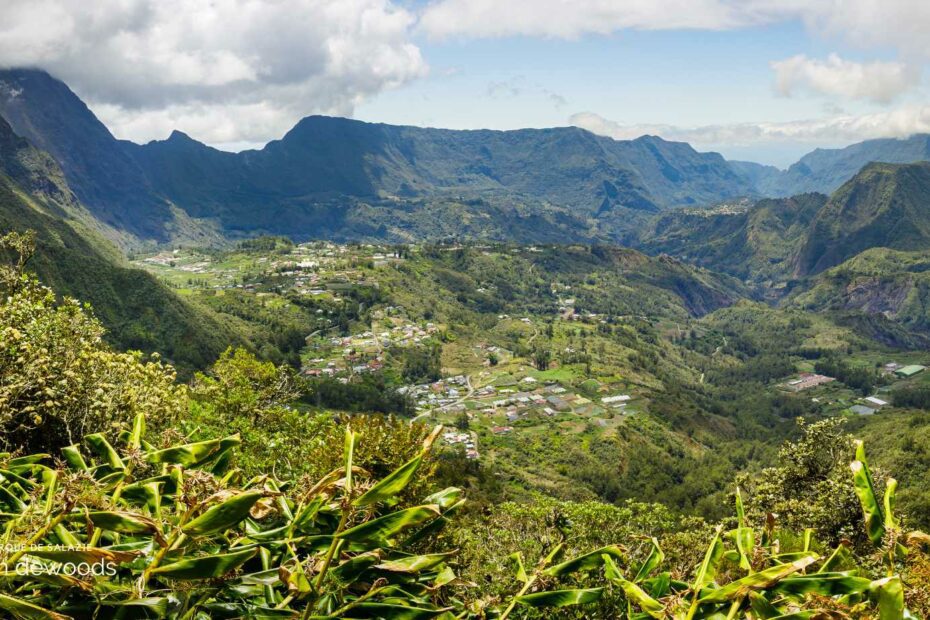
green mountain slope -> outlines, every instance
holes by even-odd
[[[673,210],[658,216],[641,234],[637,245],[649,253],[668,253],[684,260],[758,284],[774,285],[782,282],[790,271],[794,258],[805,238],[810,223],[828,199],[820,194],[805,194],[783,199],[765,199],[752,204],[725,205],[712,209]]]
[[[141,239],[202,241],[219,232],[232,237],[271,232],[302,238],[316,237],[404,239],[404,233],[471,235],[469,227],[458,227],[463,212],[475,219],[486,217],[496,226],[517,213],[521,225],[505,234],[512,240],[592,238],[589,229],[595,225],[606,238],[632,228],[648,214],[675,205],[703,204],[753,192],[752,182],[716,153],[699,153],[688,145],[649,136],[620,142],[573,127],[508,131],[462,131],[394,126],[318,116],[305,118],[283,137],[262,149],[235,154],[216,151],[176,131],[169,139],[140,145],[116,140],[67,86],[38,70],[0,70],[0,110],[16,131],[57,159],[80,200],[102,221]],[[428,223],[438,215],[422,208],[440,206],[438,231]],[[363,222],[371,212],[375,215],[374,227]],[[400,230],[390,229],[396,219]]]
[[[93,221],[76,200],[65,182],[61,171],[51,158],[14,134],[7,123],[0,117],[0,232],[34,230],[37,235],[37,251],[28,266],[60,294],[69,295],[90,303],[106,327],[113,344],[121,348],[161,352],[185,371],[206,366],[230,343],[230,338],[217,320],[184,302],[148,273],[126,267],[119,253],[93,226]],[[242,343],[234,336],[231,342]]]
[[[854,310],[868,314],[879,315],[897,322],[910,329],[930,334],[930,251],[906,252],[880,248],[872,248],[838,265],[819,274],[802,290],[796,291],[788,300],[790,304],[814,311]]]
[[[811,223],[811,227],[795,261],[794,272],[798,275],[818,273],[872,247],[886,247],[902,250],[930,249],[930,205],[926,198],[930,192],[930,163],[923,162],[914,164],[870,164],[833,194]]]
[[[841,149],[817,149],[806,155],[782,173],[775,175],[767,174],[756,179],[758,191],[765,195],[785,196],[805,192],[831,193],[854,176],[867,164],[873,162],[900,163],[913,163],[930,159],[930,134],[917,134],[905,139],[880,139],[864,141]]]

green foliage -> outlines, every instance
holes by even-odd
[[[752,521],[759,523],[764,522],[768,514],[778,515],[779,522],[789,530],[798,531],[811,526],[819,538],[830,544],[837,544],[843,539],[854,541],[860,548],[867,543],[861,524],[861,511],[849,474],[848,464],[853,445],[851,437],[844,432],[844,419],[832,418],[824,421],[807,424],[799,420],[803,434],[799,441],[786,443],[779,452],[777,466],[764,469],[760,472],[741,476],[739,485],[746,490],[746,511]]]
[[[816,361],[815,370],[819,373],[836,378],[850,387],[857,390],[864,395],[868,395],[877,385],[881,384],[882,379],[878,372],[872,368],[851,366],[836,357],[829,357]]]
[[[291,404],[301,393],[295,374],[290,369],[276,366],[270,362],[260,360],[245,350],[229,348],[225,351],[213,365],[209,374],[197,373],[192,386],[192,397],[195,403],[206,409],[202,415],[214,417],[225,424],[239,418],[249,418],[258,423],[266,422],[268,417]]]
[[[895,388],[892,393],[893,402],[896,407],[922,409],[926,410],[930,409],[930,386],[918,386],[908,385]]]
[[[0,436],[0,442],[8,449],[57,449],[92,431],[101,431],[112,438],[127,427],[138,413],[149,415],[154,426],[161,430],[178,421],[186,405],[183,387],[176,385],[174,369],[155,359],[147,362],[140,353],[115,353],[105,344],[103,327],[75,300],[66,297],[59,303],[51,290],[42,286],[33,278],[15,268],[4,272],[0,289],[6,297],[0,307]],[[21,257],[28,254],[32,242],[13,233],[3,238],[4,243],[15,248]]]
[[[431,439],[403,466],[378,482],[354,463],[355,432],[347,429],[343,464],[317,481],[280,481],[267,475],[250,478],[226,467],[239,439],[235,435],[207,450],[193,446],[173,446],[159,451],[146,442],[141,414],[130,432],[123,432],[119,449],[102,439],[89,443],[83,453],[84,467],[59,470],[47,455],[4,459],[2,483],[4,542],[1,607],[18,617],[123,617],[129,606],[156,617],[296,617],[299,613],[338,617],[377,616],[392,608],[398,617],[436,617],[447,606],[441,587],[454,578],[444,556],[415,556],[409,540],[431,536],[462,503],[459,490],[449,489],[427,498],[422,505],[396,511],[388,508],[409,485],[430,448]],[[84,571],[93,562],[100,562],[97,574]],[[182,456],[200,454],[196,463]]]
[[[282,476],[319,478],[336,467],[341,458],[340,437],[345,424],[330,414],[308,411],[298,401],[309,389],[315,394],[320,384],[307,384],[290,369],[261,360],[243,349],[231,349],[226,351],[206,373],[198,373],[190,388],[191,410],[185,425],[186,432],[205,438],[231,432],[238,433],[242,439],[238,464],[251,475],[273,472]],[[352,417],[352,425],[361,432],[356,452],[356,462],[377,476],[385,475],[417,453],[428,432],[425,426],[387,416],[371,414]],[[414,485],[421,493],[425,488]],[[432,463],[424,468],[431,471]]]

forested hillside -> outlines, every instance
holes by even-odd
[[[312,402],[328,388],[240,351],[228,351],[188,385],[177,384],[171,366],[112,350],[99,339],[104,329],[86,310],[72,300],[55,301],[53,293],[20,271],[31,250],[29,238],[13,234],[3,238],[9,262],[0,271],[4,300],[0,307],[0,412],[3,444],[45,453],[6,455],[2,487],[8,545],[2,560],[22,567],[0,598],[0,607],[15,617],[76,618],[138,609],[146,617],[326,614],[330,617],[611,617],[639,608],[657,618],[745,613],[763,606],[773,614],[863,612],[891,619],[926,613],[926,534],[899,526],[895,482],[869,467],[863,447],[854,445],[837,418],[803,427],[798,442],[786,444],[766,470],[744,472],[733,494],[702,507],[711,520],[681,517],[658,504],[553,498],[528,478],[523,501],[499,503],[500,477],[511,478],[506,445],[482,445],[488,457],[468,460],[420,422],[373,415],[333,416]],[[412,276],[458,290],[454,303],[413,305],[407,310],[443,322],[439,343],[495,336],[455,322],[482,311],[482,299],[467,284],[475,276],[496,282],[484,259],[526,270],[507,307],[539,308],[547,290],[534,290],[533,269],[547,264],[580,299],[613,288],[610,265],[640,278],[646,288],[666,282],[667,265],[639,255],[574,251],[566,261],[557,253],[437,250],[393,266],[408,278],[395,280],[364,260],[349,266],[365,271],[364,282],[383,274],[388,295]],[[642,439],[699,453],[715,448],[674,436],[686,418],[666,419],[663,412],[681,410],[684,400],[666,411],[659,394],[673,385],[640,385],[633,391],[651,404],[628,413],[615,438],[578,436],[592,448],[614,442],[642,450]],[[633,368],[663,380],[663,336],[645,328],[634,336],[607,303],[607,330],[583,321],[574,323],[589,336],[644,351],[658,346],[655,365],[630,359]],[[783,372],[739,355],[767,342],[768,331],[784,332],[773,312],[724,352],[737,381]],[[736,339],[751,307],[739,306],[710,315],[702,336],[692,332],[686,348],[698,354],[719,337]],[[827,348],[823,330],[798,313],[783,317],[806,335],[782,343],[786,351],[811,339]],[[682,319],[704,311],[686,306],[679,286],[669,305],[656,314]],[[608,358],[599,355],[581,389],[600,391]],[[488,368],[517,371],[517,346]],[[569,323],[540,334],[546,348],[558,343]],[[690,474],[706,479],[709,453],[693,463]],[[93,563],[102,568],[79,578],[58,574]],[[691,436],[705,441],[723,429],[714,424]],[[658,493],[657,500],[687,488],[680,481]],[[692,423],[729,415],[724,410],[710,416],[689,412]],[[569,370],[578,362],[560,359],[555,368]],[[510,432],[525,435],[528,425],[516,422]],[[442,354],[461,360],[468,347]],[[654,470],[634,470],[640,482]],[[247,248],[277,250],[276,242]],[[538,372],[550,363],[535,355]],[[578,306],[595,309],[594,297]],[[732,379],[712,379],[719,389]],[[345,386],[359,385],[349,374]]]

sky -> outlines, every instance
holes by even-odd
[[[38,66],[66,82],[118,137],[140,142],[166,138],[174,128],[223,150],[254,148],[281,137],[301,118],[313,113],[348,116],[367,121],[463,129],[577,126],[622,140],[648,134],[689,142],[699,150],[785,167],[813,148],[841,146],[866,139],[930,132],[930,102],[925,70],[930,59],[930,1],[902,0],[93,0],[0,0],[0,66]]]

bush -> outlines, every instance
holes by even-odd
[[[6,294],[0,306],[0,444],[7,449],[46,450],[68,445],[89,432],[98,431],[112,438],[129,426],[136,415],[145,414],[156,429],[163,430],[179,420],[187,405],[183,386],[176,385],[174,368],[161,363],[155,355],[147,362],[139,352],[118,353],[111,350],[103,341],[104,329],[87,308],[74,299],[66,298],[58,302],[53,292],[22,272],[23,261],[14,268],[6,267],[0,275],[0,291]],[[18,245],[18,252],[29,252],[29,245]],[[9,244],[17,235],[12,234],[3,239]]]

